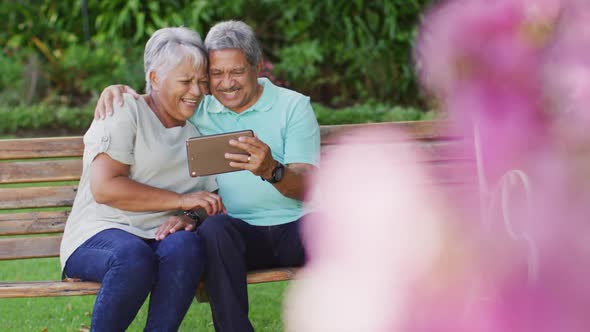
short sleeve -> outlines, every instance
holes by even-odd
[[[99,153],[107,153],[111,158],[124,164],[130,165],[134,165],[134,156],[135,138],[137,130],[137,101],[129,95],[124,94],[124,105],[120,106],[113,104],[114,111],[113,115],[109,116],[102,120],[94,120],[84,137],[85,151],[85,160],[91,162]]]
[[[320,131],[319,126],[308,97],[304,97],[299,100],[289,115],[285,137],[284,164],[297,163],[305,163],[319,166],[320,144]]]

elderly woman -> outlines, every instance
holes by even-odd
[[[193,231],[196,221],[181,213],[201,208],[211,215],[226,211],[220,197],[212,192],[217,189],[213,177],[192,178],[188,175],[185,146],[185,139],[199,135],[197,129],[185,121],[191,116],[208,90],[207,71],[207,56],[201,39],[197,33],[185,28],[165,28],[155,32],[146,45],[144,56],[147,93],[137,100],[126,94],[124,106],[115,105],[116,111],[113,117],[94,121],[84,137],[85,146],[82,177],[72,211],[68,219],[61,247],[61,262],[64,273],[67,277],[102,282],[94,306],[91,325],[91,331],[124,331],[133,320],[146,298],[151,293],[146,330],[177,331],[188,309],[204,268],[204,257],[200,239]]]

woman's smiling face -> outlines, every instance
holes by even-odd
[[[160,111],[164,111],[167,118],[177,125],[183,125],[194,113],[197,107],[205,95],[209,93],[208,77],[207,73],[206,66],[202,65],[196,68],[193,60],[187,56],[177,65],[167,71],[160,74],[153,72],[153,77],[152,81],[153,89],[152,95],[157,98]],[[162,123],[166,126],[170,123]]]

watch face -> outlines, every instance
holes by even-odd
[[[279,164],[275,169],[273,173],[273,181],[276,182],[281,181],[284,175],[284,170],[285,166],[284,165],[279,163]]]

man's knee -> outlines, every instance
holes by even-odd
[[[238,250],[243,250],[243,245],[244,247],[242,236],[239,231],[235,226],[235,220],[227,215],[216,215],[210,217],[201,225],[199,227],[197,231],[203,242],[208,258],[212,255],[216,256],[217,254],[232,253]]]
[[[226,215],[219,214],[212,216],[208,217],[198,228],[197,232],[200,236],[204,237],[205,240],[217,238],[217,237],[226,235],[229,232],[231,232],[231,226],[232,218]]]

